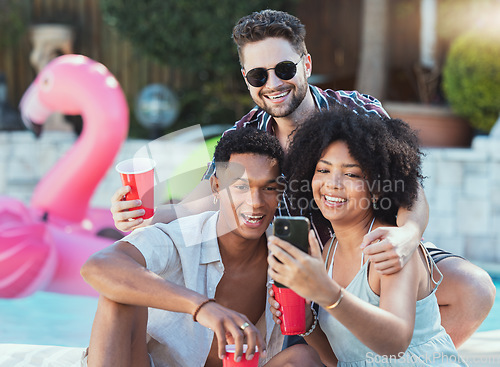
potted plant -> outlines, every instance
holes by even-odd
[[[470,147],[472,138],[472,129],[466,120],[453,112],[450,107],[443,105],[437,105],[414,103],[385,102],[382,104],[392,118],[399,118],[409,124],[411,128],[417,131],[422,146],[427,147]]]
[[[452,42],[443,71],[443,89],[453,111],[466,119],[477,132],[489,133],[500,113],[500,26],[489,24],[460,35]]]

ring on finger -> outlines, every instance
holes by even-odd
[[[243,331],[249,326],[251,325],[247,322],[246,322],[244,323],[240,326],[241,331],[242,330]]]

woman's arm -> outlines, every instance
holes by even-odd
[[[398,354],[405,351],[410,343],[413,332],[418,285],[418,278],[415,274],[417,270],[415,261],[410,261],[402,271],[394,274],[381,276],[381,290],[380,307],[374,306],[343,290],[343,298],[337,307],[328,311],[347,328],[364,344],[378,354],[399,356]],[[269,267],[269,273],[273,279],[289,287],[302,296],[314,301],[324,308],[335,303],[339,299],[341,292],[341,287],[329,277],[324,267],[319,246],[312,232],[309,237],[311,248],[311,257],[286,242],[274,237],[269,238],[269,247],[272,254],[268,257]]]
[[[411,210],[401,208],[398,210],[397,223],[398,227],[380,227],[364,236],[361,246],[365,255],[370,257],[375,269],[381,274],[390,274],[401,270],[412,256],[420,241],[427,225],[429,216],[429,208],[423,188],[420,186],[417,199]]]

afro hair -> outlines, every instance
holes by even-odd
[[[416,133],[402,120],[384,117],[374,114],[350,110],[341,105],[329,111],[317,113],[298,127],[292,142],[285,162],[284,171],[289,183],[305,182],[311,183],[317,163],[328,146],[333,142],[342,141],[347,145],[351,156],[359,163],[364,173],[372,195],[377,196],[379,205],[374,210],[375,217],[389,224],[395,224],[397,211],[401,207],[410,209],[416,200],[423,177],[421,171],[421,159],[422,153],[419,148],[419,143]],[[314,204],[310,183],[305,190],[293,190],[288,194],[296,200],[304,198],[311,204],[309,208],[314,218],[322,217]]]

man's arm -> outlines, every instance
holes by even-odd
[[[178,218],[201,213],[204,212],[218,210],[218,204],[214,203],[214,198],[210,184],[210,180],[206,179],[203,179],[181,202],[174,204],[163,205],[159,207],[152,218],[151,224],[160,223],[168,223]]]
[[[385,275],[397,272],[405,265],[417,247],[421,239],[427,225],[429,216],[429,208],[423,188],[420,186],[417,199],[411,210],[400,208],[398,212],[397,221],[398,227],[380,227],[364,236],[361,246],[365,255],[369,257],[377,271]]]
[[[207,296],[168,281],[146,268],[145,258],[137,248],[128,242],[121,241],[91,256],[81,268],[81,276],[103,296],[115,302],[124,304],[156,308],[176,312],[187,313],[193,315],[199,306],[207,300]],[[214,302],[204,304],[198,311],[196,319],[200,324],[214,331],[218,340],[219,356],[223,356],[225,353],[226,337],[240,345],[246,337],[249,346],[257,345],[260,351],[266,351],[266,344],[258,331],[244,315],[224,307]],[[249,326],[242,331],[239,327],[247,322]]]
[[[81,268],[81,274],[84,280],[104,296],[116,302],[127,304],[157,308],[179,312],[192,313],[199,303],[203,302],[207,297],[167,281],[146,268],[146,262],[141,252],[134,246],[127,242],[121,241],[92,255]]]
[[[404,208],[400,208],[398,212],[397,221],[398,227],[413,227],[416,234],[417,242],[417,246],[420,241],[427,226],[429,218],[429,206],[422,186],[419,186],[418,194],[417,199],[413,206],[412,210],[408,210]]]
[[[140,201],[122,201],[123,197],[131,190],[127,187],[122,187],[115,192],[111,199],[111,210],[116,228],[123,232],[127,232],[156,223],[168,223],[178,218],[201,213],[205,211],[218,210],[218,205],[213,204],[213,198],[211,194],[209,178],[215,174],[215,162],[212,160],[202,178],[201,182],[197,186],[187,197],[177,204],[167,204],[158,206],[153,217],[149,219],[143,220],[142,218],[134,219],[144,214],[144,210],[130,210],[136,208],[141,205]],[[244,128],[248,125],[258,127],[259,114],[264,112],[256,106],[239,120],[235,122],[233,126],[225,131],[221,136],[223,136],[228,132],[237,129]]]
[[[131,189],[127,186],[119,188],[111,198],[111,209],[116,228],[124,233],[142,227],[157,223],[168,223],[178,218],[196,214],[211,210],[218,210],[218,206],[213,203],[213,198],[209,180],[203,179],[193,190],[190,194],[180,202],[176,204],[165,204],[157,207],[152,218],[145,220],[137,217],[144,214],[144,210],[130,210],[140,205],[140,201],[136,200],[124,201],[123,198]]]

